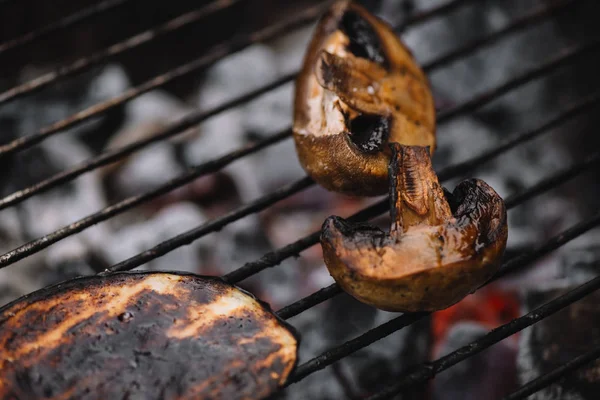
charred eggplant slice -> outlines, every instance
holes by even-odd
[[[390,163],[390,199],[392,224],[389,234],[374,227],[357,227],[338,217],[332,216],[324,222],[321,239],[325,262],[331,275],[344,290],[363,302],[388,311],[414,312],[439,310],[451,306],[479,287],[496,272],[506,246],[508,230],[505,205],[502,199],[491,187],[481,180],[472,179],[461,182],[452,194],[445,194],[432,168],[428,150],[424,147],[392,145],[392,159]]]
[[[385,22],[368,13],[364,8],[350,1],[337,1],[320,20],[306,54],[301,72],[296,82],[293,130],[296,148],[301,165],[314,180],[327,189],[351,195],[371,196],[387,193],[387,170],[390,158],[389,143],[394,142],[407,145],[429,146],[432,153],[435,147],[435,112],[433,99],[428,81],[409,51]]]
[[[294,331],[271,312],[268,307],[249,294],[218,279],[178,273],[144,272],[140,273],[121,273],[75,279],[28,295],[0,309],[0,399],[262,399],[281,388],[295,366],[298,341]]]

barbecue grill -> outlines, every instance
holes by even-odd
[[[0,161],[7,160],[73,128],[113,112],[143,94],[191,77],[231,54],[258,43],[268,41],[314,22],[331,2],[312,3],[301,7],[249,32],[236,33],[209,44],[202,54],[140,83],[116,97],[98,103],[36,131],[28,132],[11,140],[0,139]],[[291,128],[268,136],[261,136],[248,145],[203,163],[191,166],[183,173],[144,193],[128,197],[59,229],[25,243],[0,256],[0,268],[19,268],[19,262],[89,228],[158,198],[203,176],[216,173],[235,162],[291,138]],[[67,62],[31,80],[4,88],[0,93],[0,107],[60,84],[96,67],[156,40],[168,39],[170,34],[214,18],[245,2],[240,0],[216,0],[191,7],[170,19],[149,27],[105,48]],[[284,75],[257,89],[207,109],[191,111],[178,121],[121,147],[110,149],[0,199],[0,210],[17,207],[26,200],[66,184],[89,172],[110,165],[152,145],[172,138],[215,116],[256,99],[294,80],[295,72]],[[488,333],[470,344],[433,361],[417,365],[394,378],[392,386],[381,385],[368,399],[391,398],[421,387],[438,374],[571,305],[600,288],[600,277],[595,277]],[[552,56],[496,85],[486,85],[486,89],[463,101],[440,107],[437,118],[442,136],[444,123],[472,114],[517,89],[584,60],[593,60],[599,49],[599,37],[589,36],[582,41],[574,41]],[[275,204],[313,186],[314,182],[307,176],[242,205],[140,253],[106,268],[100,273],[132,270],[248,216],[268,209]],[[592,115],[600,102],[600,92],[584,95],[555,114],[545,116],[537,126],[504,136],[497,145],[458,163],[436,170],[442,182],[470,173],[483,164],[581,117]],[[441,70],[506,38],[572,11],[586,1],[547,1],[529,9],[494,31],[438,56],[422,66],[427,73]],[[115,16],[133,0],[101,0],[86,2],[58,20],[48,21],[28,32],[6,39],[0,46],[0,57],[6,57],[57,34],[75,32],[89,20]],[[428,312],[400,315],[309,360],[302,360],[289,380],[287,390],[292,391],[307,377],[378,341],[428,317]],[[520,272],[557,249],[600,225],[600,211],[593,214],[565,230],[530,248],[508,255],[494,281],[501,280]],[[600,153],[590,145],[585,155],[575,162],[506,198],[506,206],[510,210],[597,167],[600,160]],[[318,244],[320,232],[315,231],[242,266],[226,274],[224,280],[237,284],[292,257],[301,257],[302,252]],[[549,386],[600,357],[600,347],[594,347],[523,385],[505,398],[520,399]],[[411,14],[396,28],[397,33],[444,18],[462,8],[472,6],[471,0],[450,0]],[[337,284],[332,284],[276,311],[279,316],[288,320],[343,293]],[[376,218],[388,210],[388,199],[384,198],[350,216],[352,221],[364,221]],[[9,13],[19,7],[13,0],[1,0],[0,13]]]

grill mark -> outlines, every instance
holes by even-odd
[[[39,349],[41,343],[46,348],[51,348],[55,346],[63,339],[65,334],[74,329],[79,324],[92,317],[97,311],[91,306],[86,309],[81,310],[78,314],[59,322],[56,326],[46,327],[51,329],[46,333],[42,333],[24,343],[19,343],[19,349],[15,351],[13,359],[18,359],[31,352]],[[128,305],[131,299],[139,295],[142,291],[150,289],[159,292],[167,288],[162,276],[158,279],[150,278],[131,286],[125,287],[120,287],[120,292],[112,292],[113,300],[110,300],[101,306],[107,311],[107,317],[116,317],[120,314],[125,311],[124,306]],[[26,328],[28,333],[30,331],[28,315],[28,309],[23,309],[15,317],[15,321],[23,321],[24,326],[20,329]],[[93,296],[89,293],[78,293],[73,295],[75,302],[85,303]],[[37,311],[43,316],[47,306],[54,306],[52,299],[48,299],[47,304],[43,304]],[[71,304],[68,302],[63,302],[61,297],[54,301],[59,301],[67,310],[72,307],[78,308],[76,304]],[[25,311],[25,316],[19,316]]]

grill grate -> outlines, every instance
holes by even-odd
[[[26,244],[0,256],[0,268],[9,265],[41,250],[60,240],[79,232],[91,226],[143,202],[159,196],[196,178],[207,173],[206,168],[211,172],[215,172],[210,163],[192,167],[190,172],[144,195],[131,197],[101,211],[62,228],[50,234]],[[596,49],[600,44],[600,40],[595,40],[585,45],[579,45],[565,50],[556,57],[508,81],[456,106],[439,113],[437,120],[440,125],[454,118],[471,112],[490,103],[497,98],[527,83],[543,76],[562,66],[571,62],[577,57],[581,57]],[[64,171],[29,188],[13,193],[0,201],[0,209],[17,203],[33,195],[66,182],[81,174],[118,160],[127,148],[126,155],[150,143],[164,139],[192,126],[199,121],[192,122],[187,119],[163,132],[148,139],[133,143],[119,150],[109,151],[70,170]],[[311,183],[305,179],[288,188],[288,197],[301,189],[299,187],[308,187]],[[291,130],[275,135],[276,139],[284,135],[291,136]],[[442,174],[439,179],[446,179]],[[207,113],[202,114],[207,118]]]
[[[564,376],[593,361],[600,357],[600,348],[597,348],[573,359],[562,366],[545,375],[531,381],[505,398],[505,400],[513,400],[525,398],[534,393],[555,382]]]
[[[398,393],[404,388],[415,384],[422,383],[434,377],[437,373],[441,372],[502,340],[555,313],[600,288],[600,277],[597,277],[536,309],[508,323],[497,328],[480,339],[445,356],[431,363],[424,364],[415,371],[400,378],[396,385],[368,398],[371,400],[388,398]]]
[[[429,313],[415,313],[411,314],[405,314],[375,328],[370,330],[364,334],[322,354],[298,366],[295,373],[290,379],[290,383],[297,382],[309,375],[391,334],[416,322],[431,314]],[[529,264],[600,224],[600,212],[597,215],[562,232],[534,250],[510,260],[503,264],[499,272],[490,281],[498,279],[507,274],[523,268]],[[563,301],[563,296],[554,303],[550,302],[539,309],[547,310],[543,318],[565,307],[595,290],[600,282],[600,278],[597,278],[572,291],[577,293]],[[423,379],[429,379],[438,373],[448,368],[464,358],[460,358],[464,352],[464,347],[439,360],[445,360],[453,354],[453,363],[442,368],[436,367],[435,372],[421,377],[424,372],[420,372],[419,378],[406,378],[407,382],[399,381],[400,389],[408,385],[419,383]],[[538,315],[532,312],[502,327],[508,327],[504,332],[514,327],[516,322],[520,321],[521,328],[505,335],[486,346],[487,347],[533,324],[535,322],[527,323],[531,319],[530,315]],[[386,393],[386,395],[398,393],[395,386]],[[469,350],[468,354],[472,355],[484,349],[479,347],[478,351]],[[424,364],[423,370],[431,370],[430,364]],[[503,328],[499,327],[489,334],[495,333]],[[559,308],[554,308],[556,304],[560,304]],[[465,347],[471,349],[473,344]]]
[[[110,100],[95,105],[29,135],[0,146],[0,158],[27,149],[58,133],[104,113],[141,95],[174,80],[201,70],[230,54],[255,43],[270,39],[313,21],[330,2],[303,10],[290,19],[246,35],[237,36],[212,48],[203,56],[156,77]],[[210,161],[192,167],[185,173],[149,192],[128,198],[0,256],[0,268],[6,267],[55,243],[188,183],[201,176],[216,172],[233,162],[291,137],[290,128]],[[151,137],[102,154],[27,188],[0,199],[0,210],[16,205],[26,199],[70,181],[85,173],[116,161],[153,143],[167,139],[215,115],[252,100],[294,80],[294,73],[282,77],[267,85],[206,111],[192,112],[179,122],[170,126]],[[425,383],[439,373],[558,311],[600,288],[600,276],[495,330],[470,344],[430,363],[420,365],[410,373],[399,377],[396,384],[374,395],[368,399],[390,398],[409,386]],[[99,52],[64,66],[42,77],[0,93],[0,105],[40,90],[169,32],[199,21],[234,4],[239,0],[218,0],[174,19],[158,27],[141,33]],[[110,267],[107,271],[121,271],[130,270],[200,238],[246,216],[266,209],[275,203],[315,184],[307,176],[189,231],[165,241],[150,249]],[[438,114],[438,124],[443,124],[457,117],[471,113],[505,94],[530,82],[548,75],[580,58],[597,51],[600,40],[595,38],[582,45],[565,48],[558,55],[511,79]],[[470,159],[445,168],[437,173],[441,181],[472,171],[486,162],[575,118],[591,111],[600,102],[600,92],[578,101],[533,129],[512,135],[493,148]],[[402,315],[373,329],[298,366],[287,384],[292,384],[381,339],[426,317],[428,312]],[[567,0],[537,9],[512,21],[503,28],[441,56],[424,66],[426,73],[442,68],[518,31],[529,28],[573,4],[575,0]],[[553,237],[538,247],[505,262],[494,280],[520,270],[575,238],[600,225],[600,212]],[[272,267],[318,243],[319,232],[314,232],[239,268],[223,277],[235,284]],[[59,21],[0,45],[0,54],[31,42],[124,3],[129,0],[106,0],[70,15]],[[600,162],[600,152],[595,152],[579,162],[506,199],[507,208],[513,208],[571,179]],[[551,384],[564,375],[599,357],[600,349],[595,349],[576,358],[559,368],[528,383],[506,398],[520,399]],[[289,319],[341,293],[339,285],[333,284],[277,311],[282,318]],[[444,15],[465,4],[469,0],[454,0],[415,16],[395,31],[402,32],[405,28]],[[352,215],[351,220],[364,220],[376,217],[389,209],[385,199]],[[1,6],[9,0],[0,0]]]
[[[68,16],[61,20],[43,27],[38,30],[25,34],[17,38],[8,41],[0,45],[0,55],[6,52],[17,48],[23,46],[36,40],[41,39],[54,33],[61,30],[66,29],[91,17],[96,16],[113,9],[131,0],[107,0],[100,2]]]

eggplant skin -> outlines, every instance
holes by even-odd
[[[295,331],[271,312],[268,306],[247,293],[219,279],[174,272],[134,272],[79,278],[35,292],[0,308],[0,399],[262,399],[271,395],[283,385],[296,364],[298,341]]]

